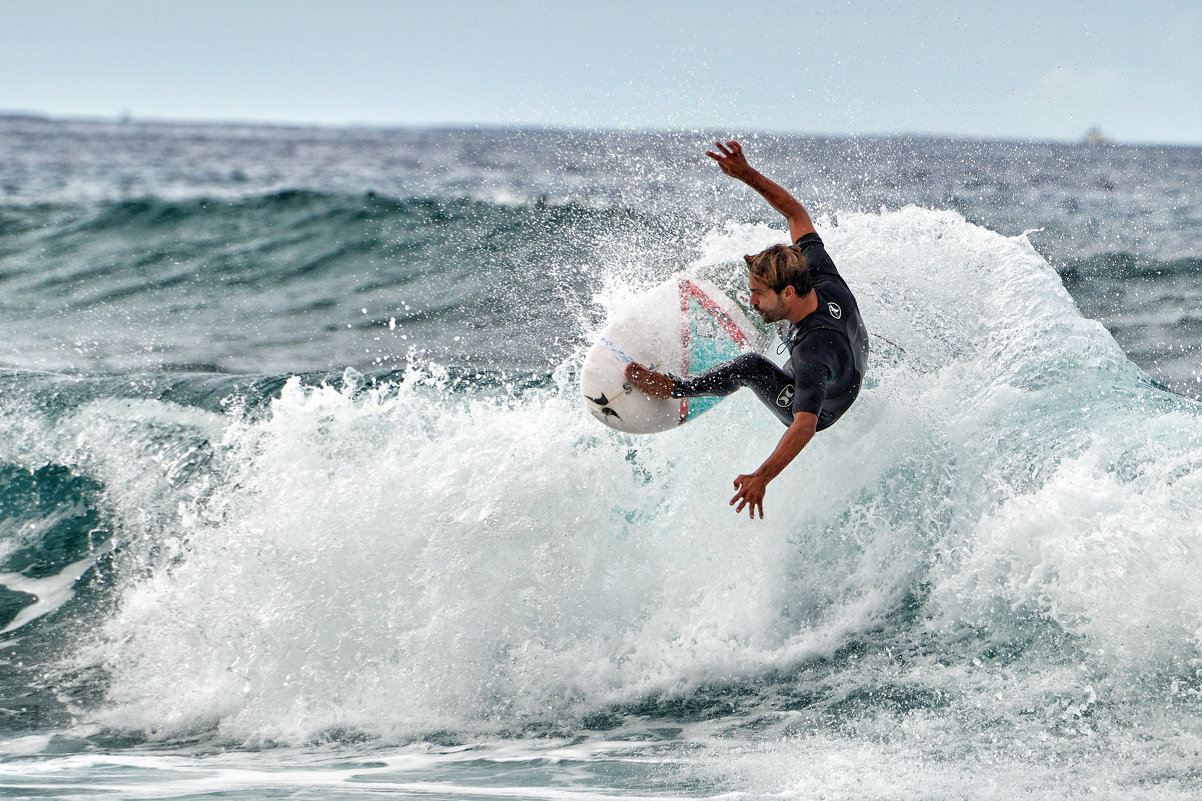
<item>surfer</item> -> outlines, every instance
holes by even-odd
[[[855,299],[825,249],[804,206],[788,192],[750,166],[738,141],[715,142],[717,152],[707,151],[724,173],[752,187],[788,221],[792,245],[777,244],[759,253],[745,256],[749,272],[750,302],[766,323],[788,320],[789,361],[783,370],[759,353],[749,353],[688,379],[662,374],[631,361],[625,369],[626,382],[656,398],[726,395],[748,386],[788,428],[771,454],[754,473],[739,475],[734,482],[736,493],[730,502],[738,513],[748,506],[750,517],[763,516],[763,500],[768,483],[785,469],[817,433],[835,423],[856,399],[864,376],[867,351],[867,334]]]

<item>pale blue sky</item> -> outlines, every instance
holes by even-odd
[[[1197,0],[1132,2],[829,2],[822,4],[771,2],[545,2],[541,0],[320,2],[263,0],[0,0],[0,111],[111,117],[127,112],[141,118],[420,126],[458,124],[789,131],[822,134],[918,133],[1000,138],[1076,140],[1095,124],[1118,141],[1202,144],[1202,4]]]

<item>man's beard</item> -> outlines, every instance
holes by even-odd
[[[777,309],[772,311],[766,310],[757,310],[765,323],[772,324],[784,319],[786,315],[786,309]]]

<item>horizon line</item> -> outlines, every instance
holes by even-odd
[[[223,118],[136,116],[130,112],[122,112],[115,115],[61,114],[23,109],[0,109],[0,120],[20,120],[42,123],[83,123],[117,125],[158,125],[168,127],[241,127],[309,130],[431,130],[530,131],[634,134],[691,134],[713,136],[718,129],[696,126],[630,126],[578,125],[565,123],[511,122],[471,122],[455,121],[419,123],[391,122],[342,122]],[[806,138],[844,139],[926,139],[981,142],[1072,145],[1095,147],[1159,147],[1202,148],[1202,143],[1146,140],[1115,140],[1104,134],[1098,125],[1092,125],[1078,138],[991,136],[960,133],[905,131],[863,133],[806,131],[794,129],[749,128],[739,135],[792,136]]]

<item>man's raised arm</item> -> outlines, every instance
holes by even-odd
[[[738,142],[732,140],[725,143],[714,142],[718,152],[706,151],[706,154],[717,162],[724,173],[743,182],[759,193],[771,207],[783,215],[788,222],[792,243],[804,235],[816,231],[806,210],[799,201],[783,188],[760,173],[749,165]]]

